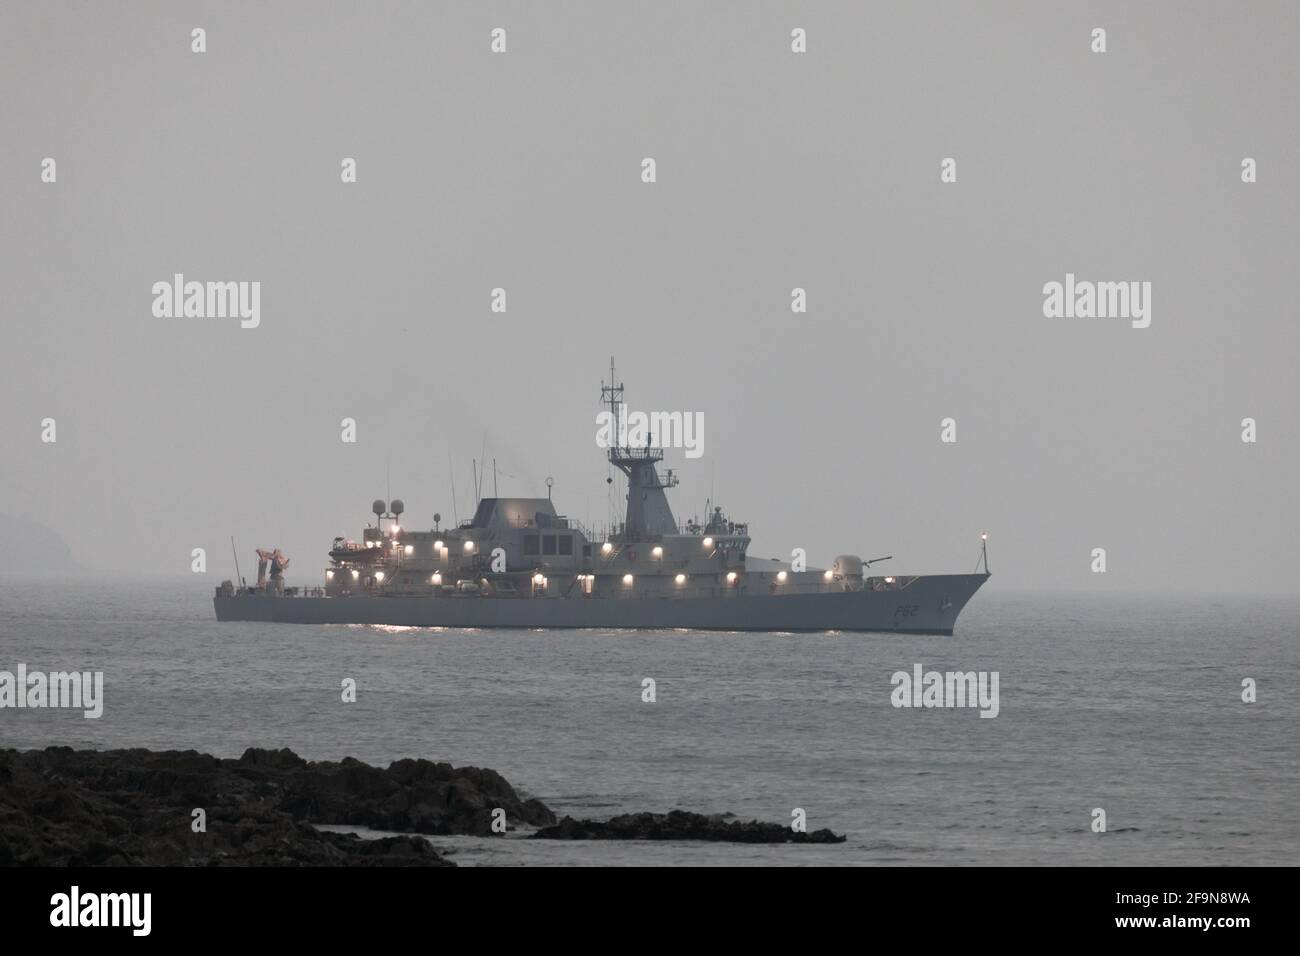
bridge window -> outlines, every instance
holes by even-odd
[[[533,534],[527,534],[523,536],[523,552],[525,556],[534,556],[539,554],[539,535]]]
[[[570,535],[562,535],[558,537],[559,554],[570,556],[573,554],[573,537]]]
[[[542,535],[543,555],[555,555],[557,552],[557,546],[556,535],[552,534]]]

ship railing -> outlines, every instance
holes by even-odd
[[[658,461],[664,458],[664,449],[659,446],[646,446],[638,447],[624,446],[617,446],[609,448],[609,457],[610,461],[637,459]]]
[[[535,529],[543,531],[566,530],[573,530],[580,531],[590,539],[590,535],[585,527],[579,522],[564,515],[559,515],[549,518],[549,523],[539,523],[535,518],[521,517],[506,518],[507,527],[525,529]]]
[[[678,525],[678,534],[701,537],[705,536],[726,537],[731,536],[742,537],[748,536],[748,524],[743,522],[728,522],[723,528],[715,524],[709,525],[689,521]]]

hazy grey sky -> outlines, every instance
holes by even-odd
[[[44,520],[88,567],[187,571],[192,547],[208,548],[211,584],[231,575],[228,537],[291,554],[290,578],[315,580],[334,534],[358,534],[390,468],[412,526],[452,513],[447,454],[456,461],[460,517],[470,512],[470,461],[483,447],[499,462],[502,494],[541,494],[551,474],[560,511],[604,521],[607,469],[594,440],[599,382],[615,354],[633,408],[703,412],[705,456],[668,455],[683,482],[670,496],[680,519],[700,510],[710,492],[754,533],[754,555],[895,554],[894,569],[971,571],[985,529],[998,587],[1295,592],[1298,577],[1296,264],[1300,262],[1300,5],[1292,3],[400,3],[6,3],[0,4],[0,277],[3,281],[0,511]],[[1045,319],[1042,286],[1070,272],[1084,280],[1152,282],[1151,327],[1135,330],[1126,319]],[[189,280],[261,282],[261,326],[242,330],[237,319],[154,318],[151,285],[179,271]],[[508,53],[489,52],[491,28],[507,29]],[[357,159],[358,183],[340,183],[342,158]],[[507,313],[488,311],[492,288],[507,289]],[[358,420],[357,444],[340,441],[341,418]],[[1090,572],[1092,548],[1107,548],[1107,574]],[[957,183],[940,183],[942,158],[957,159]],[[791,313],[792,288],[807,289],[808,313]],[[1107,53],[1090,52],[1092,28],[1107,29]],[[942,418],[957,420],[957,443],[940,443]],[[793,28],[807,29],[807,54],[790,52]],[[1242,158],[1258,161],[1258,183],[1241,182]],[[57,443],[40,442],[43,418],[57,419]],[[191,53],[192,28],[207,30],[207,53]],[[657,183],[641,183],[642,158],[657,160]],[[1242,418],[1258,421],[1258,442],[1241,442]],[[42,158],[57,160],[57,183],[41,182]]]

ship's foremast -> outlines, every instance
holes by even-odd
[[[678,481],[671,469],[662,477],[658,475],[656,466],[664,457],[663,448],[653,445],[649,434],[645,446],[631,447],[624,438],[624,385],[617,381],[614,362],[611,358],[609,383],[602,383],[601,400],[609,406],[612,423],[613,442],[608,451],[608,460],[627,477],[627,503],[623,531],[624,541],[638,541],[678,533],[678,527],[665,493],[666,489],[676,486]]]

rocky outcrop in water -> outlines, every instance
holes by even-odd
[[[790,827],[772,823],[730,821],[719,815],[705,815],[682,811],[672,811],[666,814],[639,813],[617,816],[607,821],[576,820],[566,816],[558,824],[542,828],[531,835],[536,839],[579,840],[680,840],[758,843],[841,843],[847,839],[825,828],[810,832],[795,832]]]
[[[404,759],[379,769],[349,758],[339,762],[308,762],[289,751],[248,750],[240,759],[221,759],[191,751],[80,751],[56,747],[38,751],[0,750],[0,865],[450,865],[422,837],[405,836],[371,840],[318,830],[312,824],[344,825],[420,834],[491,834],[492,810],[502,807],[510,824],[549,825],[556,819],[539,800],[521,800],[509,783],[492,770]],[[203,810],[206,832],[194,832],[195,810]]]
[[[683,812],[626,814],[607,821],[560,820],[537,799],[524,799],[495,771],[406,758],[381,769],[347,757],[339,762],[309,762],[290,751],[250,749],[238,759],[222,759],[192,751],[119,750],[102,752],[55,747],[34,751],[0,750],[0,866],[192,865],[451,866],[422,836],[408,835],[371,839],[317,829],[327,824],[423,835],[491,835],[495,809],[504,810],[507,825],[538,827],[533,838],[579,840],[693,840],[756,843],[837,843],[846,839],[826,829],[800,834],[785,826]]]

